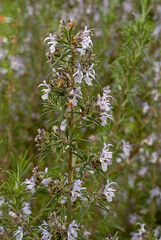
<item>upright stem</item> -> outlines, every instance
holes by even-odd
[[[70,147],[69,154],[68,169],[67,168],[68,176],[68,183],[72,182],[73,181],[72,166],[72,147]],[[69,197],[70,207],[70,212],[69,210],[67,216],[68,222],[69,225],[70,223],[70,214],[72,210],[71,196],[71,192]],[[70,122],[70,130],[72,133],[73,127],[73,113],[71,113]],[[72,112],[73,108],[71,105],[71,110]]]
[[[71,173],[72,169],[72,148],[71,146],[69,153],[69,158],[68,167],[68,171],[69,175],[68,176],[68,182],[72,182],[72,171]],[[73,113],[71,113],[70,122],[70,130],[72,133],[73,129]],[[71,111],[73,111],[73,107],[71,105]]]
[[[117,130],[118,126],[118,122],[121,111],[121,106],[124,99],[124,94],[123,94],[121,99],[120,102],[120,107],[117,112],[115,122],[113,128],[111,139],[110,138],[111,144],[112,144],[114,140],[115,134]],[[95,206],[94,213],[94,217],[92,227],[92,232],[94,232],[96,228],[99,214],[98,208],[96,207]],[[102,185],[104,181],[104,177],[103,179],[101,175],[100,178],[100,184]]]
[[[40,240],[40,239],[31,229],[29,225],[26,225],[26,227],[29,233],[30,231],[31,235],[35,238],[34,239]]]
[[[72,182],[73,180],[72,165],[72,147],[70,147],[69,154],[68,169],[67,168],[68,176],[68,183]],[[70,133],[72,134],[74,122],[74,116],[72,112],[73,112],[73,107],[71,103],[71,108],[70,123]],[[70,70],[71,74],[69,75],[71,75],[72,87],[74,87],[73,69],[73,67],[71,71]],[[72,208],[71,197],[70,199],[70,208],[72,212]],[[68,211],[68,223],[70,223],[70,218],[69,214],[70,214]],[[73,57],[73,62],[74,60],[74,55]],[[71,196],[71,193],[70,194]]]

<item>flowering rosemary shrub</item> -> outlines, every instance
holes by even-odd
[[[0,188],[0,239],[101,239],[112,240],[121,239],[128,240],[149,239],[156,240],[161,239],[161,186],[160,182],[161,144],[160,124],[161,112],[161,90],[160,86],[161,78],[161,43],[160,39],[161,5],[159,1],[143,0],[139,1],[123,0],[108,1],[74,0],[65,1],[59,0],[37,1],[31,0],[17,1],[10,5],[10,0],[0,2],[0,22],[1,26],[0,41],[0,58],[1,62],[0,75],[1,79],[0,86],[0,124],[1,136],[0,143],[1,151],[0,167],[13,170],[1,171],[0,178],[2,184]],[[76,19],[76,25],[72,20],[67,22],[62,21],[57,32],[48,36],[42,44],[47,32],[58,27],[58,19]],[[39,157],[32,159],[34,167],[30,173],[31,161],[27,156],[35,155],[39,152]],[[40,104],[43,103],[44,114],[40,117]],[[19,155],[27,149],[29,154]],[[47,62],[45,56],[45,47],[47,47]],[[36,146],[34,140],[37,129]],[[8,178],[4,182],[4,176],[8,174]],[[95,51],[100,62],[96,61]],[[47,68],[50,72],[46,78]],[[99,73],[100,78],[96,75],[95,70]],[[14,153],[10,158],[10,150]],[[89,29],[83,25],[92,26]],[[91,39],[94,32],[96,37]]]
[[[111,99],[109,86],[102,89],[97,80],[97,76],[94,69],[96,63],[96,57],[92,50],[92,30],[86,28],[73,35],[74,23],[61,21],[60,27],[55,34],[51,34],[43,41],[49,45],[49,50],[46,55],[50,66],[49,71],[48,79],[38,86],[42,89],[42,99],[46,114],[50,116],[47,122],[49,124],[48,131],[42,129],[38,129],[38,134],[35,139],[37,146],[44,161],[49,154],[52,154],[52,163],[50,169],[46,168],[43,172],[37,167],[33,168],[31,178],[24,181],[22,177],[26,169],[25,157],[20,159],[20,166],[18,165],[15,175],[10,175],[9,183],[14,179],[12,188],[10,188],[13,198],[7,198],[7,185],[1,186],[4,192],[1,197],[2,217],[1,215],[2,226],[1,228],[2,236],[14,236],[18,239],[41,239],[86,239],[90,236],[92,237],[91,227],[92,223],[92,212],[95,207],[101,210],[109,212],[108,206],[115,196],[116,187],[116,183],[111,181],[108,174],[108,168],[112,163],[112,144],[104,143],[102,139],[95,141],[92,136],[88,139],[83,138],[83,133],[89,129],[102,131],[104,127],[112,120],[111,109]],[[37,216],[33,217],[30,207],[31,202],[33,202],[40,197],[45,199],[42,207]],[[98,87],[101,92],[95,97],[90,90],[94,87]],[[99,237],[103,237],[106,233],[100,233]],[[99,143],[95,149],[93,145]]]

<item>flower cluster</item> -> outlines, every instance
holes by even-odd
[[[53,238],[55,239],[60,238],[64,239],[66,237],[67,233],[66,225],[67,225],[66,221],[66,217],[63,221],[60,216],[57,216],[56,212],[53,212],[52,214],[51,212],[48,222],[44,221],[43,222],[41,226],[39,227],[39,231],[40,231],[42,236],[41,239],[44,240],[51,240]]]
[[[47,176],[48,168],[45,168],[45,171],[43,172],[39,170],[39,167],[35,167],[32,171],[33,175],[30,179],[26,179],[24,183],[26,185],[26,189],[31,191],[31,192],[33,195],[36,189],[36,187],[38,187],[42,184],[45,177],[46,174]]]

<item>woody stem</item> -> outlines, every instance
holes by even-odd
[[[73,170],[72,163],[72,147],[70,147],[69,154],[68,169],[67,168],[68,176],[68,183],[71,183],[73,181],[73,177],[72,168]],[[70,122],[70,130],[71,136],[72,134],[74,123],[73,107],[71,103],[71,107]],[[74,87],[73,69],[72,68],[71,72],[70,76],[71,74],[72,87]],[[72,211],[72,207],[71,198],[69,198],[70,206],[71,211]],[[70,218],[69,214],[70,214],[68,211],[68,223],[70,222]],[[72,62],[74,61],[74,57],[73,56],[73,60]]]

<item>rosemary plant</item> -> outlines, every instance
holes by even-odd
[[[49,118],[47,122],[49,124],[47,132],[43,129],[38,129],[38,133],[35,139],[36,145],[40,151],[41,159],[45,160],[49,154],[53,156],[52,158],[51,169],[45,168],[44,172],[37,167],[32,170],[33,175],[28,179],[23,182],[19,181],[17,189],[20,195],[15,199],[13,191],[13,198],[10,203],[11,206],[5,214],[11,219],[6,228],[2,227],[3,236],[14,236],[18,239],[55,239],[81,239],[94,238],[94,233],[90,232],[92,224],[92,213],[94,206],[104,211],[110,212],[108,205],[112,201],[115,194],[116,183],[111,181],[108,175],[108,166],[112,164],[112,144],[97,140],[98,146],[94,148],[93,146],[95,142],[92,135],[88,140],[83,137],[83,133],[89,129],[102,131],[103,127],[107,125],[112,119],[111,110],[111,101],[110,90],[108,86],[102,89],[97,80],[97,76],[94,69],[96,63],[96,57],[92,50],[92,30],[86,28],[75,34],[73,33],[74,23],[69,21],[67,24],[62,20],[58,30],[55,34],[51,34],[43,41],[49,45],[49,50],[46,55],[50,66],[47,80],[39,85],[43,94],[42,99],[46,114]],[[46,205],[35,218],[31,217],[30,203],[26,199],[27,194],[29,200],[40,197],[40,191],[42,199],[44,193],[46,201]],[[95,87],[99,88],[101,93],[94,97],[91,90]],[[2,197],[1,202],[1,206],[7,206],[7,199]],[[2,217],[2,226],[5,226],[6,216]],[[17,168],[16,179],[19,175],[19,168]],[[99,235],[105,238],[104,233]],[[22,162],[24,169],[26,163]],[[8,189],[4,188],[4,192]]]

